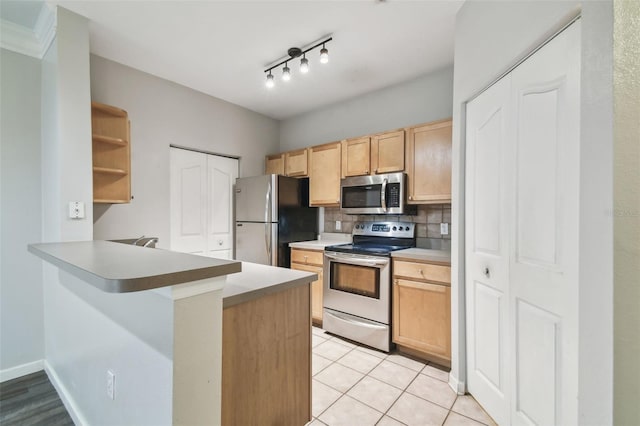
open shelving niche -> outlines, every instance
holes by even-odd
[[[93,184],[93,202],[106,204],[129,203],[131,198],[130,142],[130,122],[126,111],[116,107],[95,102],[91,102],[92,132]]]

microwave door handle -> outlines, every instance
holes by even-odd
[[[386,177],[383,181],[381,189],[381,205],[383,210],[387,211],[388,209],[387,210],[386,196],[388,179]]]

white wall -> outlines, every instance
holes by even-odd
[[[506,2],[468,1],[463,5],[456,18],[454,89],[452,240],[452,267],[460,273],[452,277],[453,377],[463,383],[466,375],[464,356],[464,256],[464,103],[517,62],[582,8],[581,146],[581,214],[579,220],[581,233],[580,278],[581,285],[579,303],[580,319],[579,414],[580,424],[612,424],[612,418],[612,253],[612,223],[610,213],[612,193],[611,74],[611,2],[589,1]]]
[[[278,150],[278,122],[257,113],[97,56],[91,56],[91,100],[120,107],[128,112],[131,123],[132,181],[132,200],[130,204],[114,205],[95,205],[94,234],[96,239],[131,238],[143,235],[160,237],[159,247],[169,248],[170,209],[169,172],[169,144],[240,157],[240,176],[258,175],[264,173],[264,156]]]
[[[614,337],[614,425],[640,425],[640,376],[637,365],[640,348],[640,260],[640,119],[640,34],[640,2],[627,0],[615,0],[614,59],[615,63],[614,80],[614,109],[615,113],[614,130],[615,139],[614,216],[615,313]]]
[[[0,380],[6,380],[41,369],[44,355],[43,322],[42,270],[40,261],[26,251],[27,244],[41,241],[40,124],[40,60],[0,48],[1,101],[0,133],[0,192],[2,208],[0,222]]]
[[[451,117],[452,112],[453,68],[448,67],[412,80],[376,91],[339,103],[304,114],[284,120],[280,123],[280,146],[275,148],[270,154],[334,141],[403,127]]]

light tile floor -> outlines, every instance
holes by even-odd
[[[433,364],[423,363],[396,353],[388,354],[357,345],[327,333],[320,328],[313,327],[312,384],[312,411],[313,419],[309,426],[338,426],[343,425],[356,426],[430,425],[467,426],[496,425],[493,421],[470,395],[458,396],[448,385],[448,372]]]

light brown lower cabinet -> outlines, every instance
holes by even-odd
[[[265,296],[261,298],[223,309],[222,386],[222,425],[303,425],[311,421],[311,335],[310,312],[310,286],[307,284]]]
[[[393,307],[392,311],[393,319],[392,328],[393,342],[397,344],[400,350],[435,362],[445,366],[450,366],[451,358],[451,318],[450,267],[442,265],[433,265],[425,263],[398,261],[394,261],[393,298]],[[446,278],[447,283],[441,282]]]
[[[301,270],[318,274],[318,279],[311,284],[311,312],[312,322],[318,325],[322,325],[323,301],[323,251],[296,249],[294,247],[291,251],[291,269]]]

